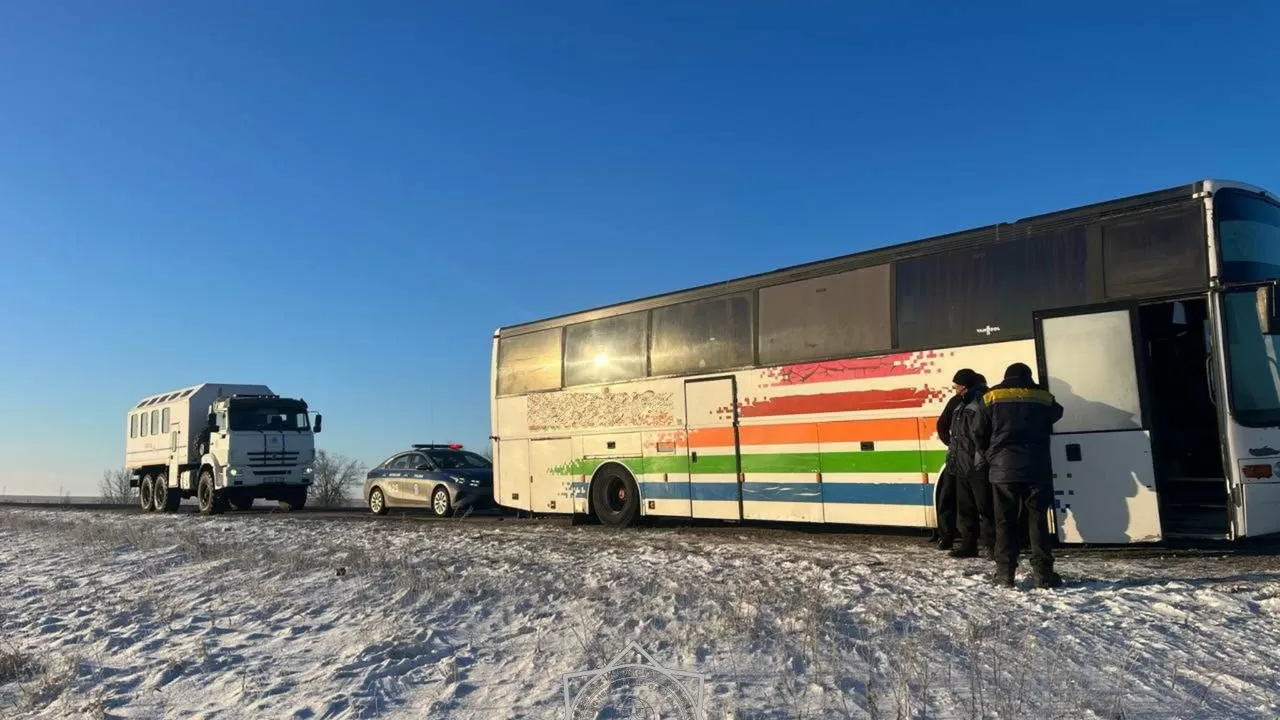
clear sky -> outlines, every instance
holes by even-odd
[[[1279,2],[1044,3],[674,2],[331,2],[4,0],[0,8],[0,492],[92,493],[102,469],[122,465],[125,410],[144,395],[204,381],[266,383],[281,394],[300,395],[326,416],[321,446],[372,463],[410,442],[453,440],[487,446],[490,339],[495,327],[1207,177],[1235,178],[1280,191]]]

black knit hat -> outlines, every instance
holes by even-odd
[[[972,387],[978,379],[977,373],[973,370],[969,368],[965,368],[958,371],[953,378],[953,383],[967,387]]]
[[[1019,362],[1009,365],[1005,372],[1004,378],[1006,381],[1013,380],[1017,380],[1027,382],[1031,382],[1033,378],[1032,371],[1029,366],[1024,363]]]

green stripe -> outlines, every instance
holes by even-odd
[[[745,474],[811,473],[820,471],[824,473],[904,473],[939,472],[945,460],[946,451],[929,450],[925,451],[889,451],[810,453],[742,454],[742,469]],[[687,456],[668,455],[642,458],[619,458],[615,459],[637,475],[660,474],[689,474],[691,466]],[[694,474],[732,474],[737,472],[737,464],[733,455],[699,455],[697,462],[692,465]],[[554,475],[584,475],[592,473],[606,458],[580,459],[550,470]]]

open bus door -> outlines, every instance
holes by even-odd
[[[1143,385],[1139,374],[1136,307],[1126,305],[1037,313],[1035,325],[1040,378],[1064,409],[1064,415],[1054,427],[1051,445],[1055,502],[1052,519],[1061,542],[1106,544],[1155,541],[1162,538],[1150,431],[1143,401]]]

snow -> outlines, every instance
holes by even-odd
[[[633,643],[666,668],[705,676],[705,718],[1275,718],[1280,712],[1280,556],[1194,557],[1068,550],[1058,565],[1069,585],[1054,591],[989,587],[987,562],[949,559],[917,538],[700,527],[641,528],[618,532],[599,527],[520,521],[400,521],[359,516],[343,519],[257,513],[204,516],[5,507],[0,513],[0,712],[6,718],[120,717],[275,718],[563,718],[565,675],[600,668]]]

